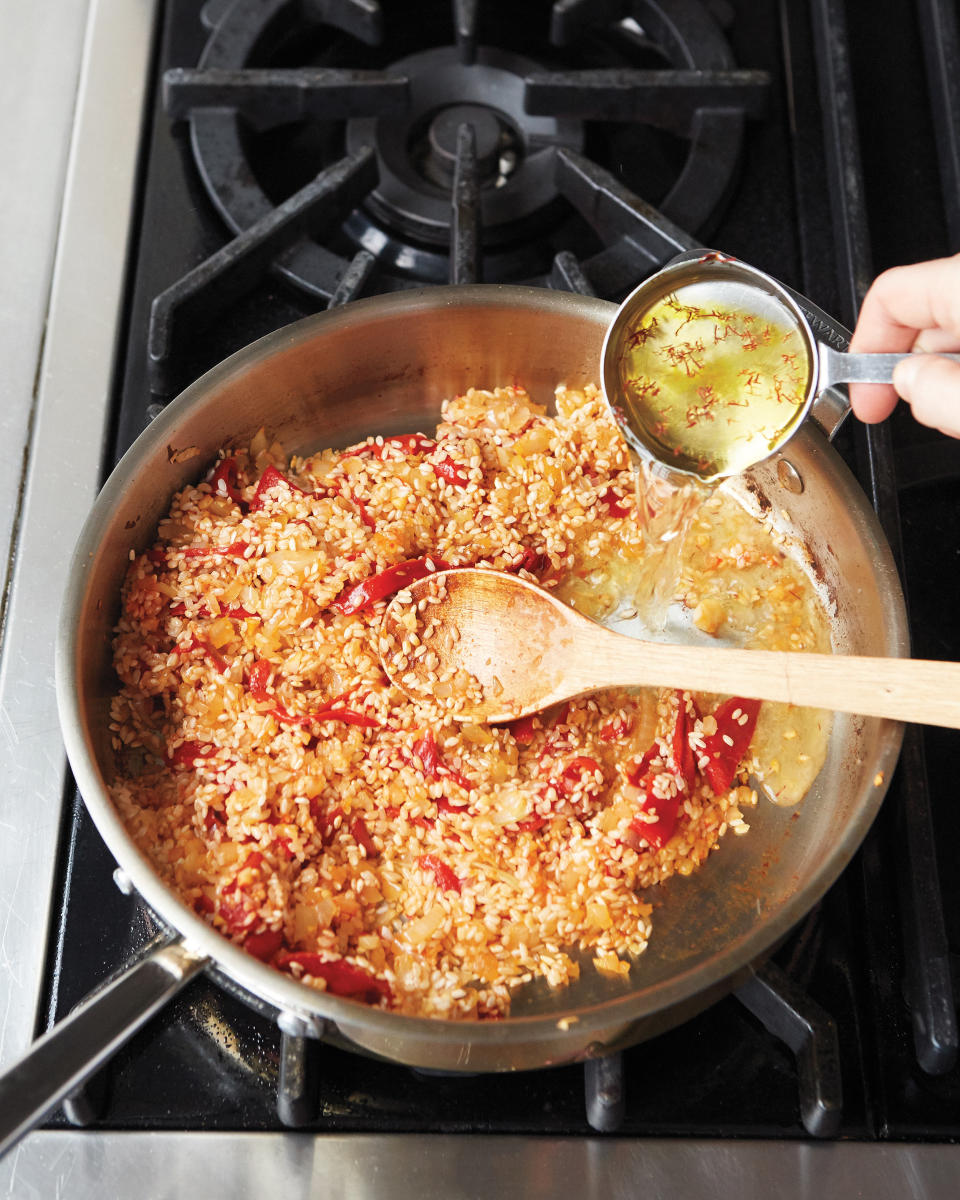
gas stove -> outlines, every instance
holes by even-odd
[[[657,267],[691,246],[713,244],[771,272],[827,312],[823,331],[841,341],[875,269],[954,250],[960,237],[956,145],[957,12],[948,2],[904,0],[880,22],[861,0],[758,6],[721,0],[562,0],[524,4],[439,0],[414,6],[368,0],[97,1],[91,8],[47,332],[2,619],[7,837],[0,843],[6,1003],[0,1057],[5,1064],[162,932],[138,899],[114,886],[114,865],[63,766],[49,652],[69,550],[103,475],[177,391],[235,349],[301,316],[372,294],[453,282],[522,283],[618,298]],[[0,1165],[10,1194],[151,1194],[301,1186],[305,1177],[349,1195],[554,1194],[562,1188],[632,1195],[640,1186],[699,1197],[736,1190],[801,1195],[816,1187],[883,1195],[953,1195],[960,1162],[960,1074],[953,969],[960,946],[960,874],[951,845],[954,733],[912,727],[883,813],[840,881],[746,985],[682,1026],[621,1054],[580,1065],[497,1077],[422,1073],[285,1032],[201,976]],[[899,414],[882,428],[844,426],[835,442],[875,504],[904,575],[916,655],[960,659],[960,637],[947,621],[960,579],[958,446]]]

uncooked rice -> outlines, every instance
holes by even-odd
[[[412,578],[446,566],[478,565],[523,574],[563,593],[569,582],[588,589],[604,559],[641,559],[645,551],[628,455],[596,389],[557,391],[557,416],[549,417],[517,386],[450,399],[435,434],[381,439],[288,462],[263,433],[248,446],[224,449],[210,477],[178,493],[151,549],[135,556],[127,572],[114,661],[122,686],[113,701],[111,731],[119,765],[112,799],[161,878],[224,936],[309,985],[408,1014],[460,1019],[506,1016],[516,988],[537,978],[560,988],[586,967],[613,977],[628,976],[651,936],[651,906],[644,892],[674,873],[691,874],[729,831],[747,832],[744,810],[755,802],[742,753],[730,785],[715,795],[704,772],[717,728],[717,699],[646,690],[605,692],[508,726],[459,725],[446,712],[458,681],[438,682],[439,698],[413,702],[389,684],[378,659],[379,622],[387,602]],[[686,742],[700,771],[685,782],[674,735],[682,709]]]

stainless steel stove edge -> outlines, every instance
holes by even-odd
[[[564,1196],[617,1200],[641,1196],[710,1200],[733,1195],[742,1200],[807,1200],[811,1197],[868,1197],[872,1200],[939,1200],[958,1193],[958,1149],[932,1145],[659,1139],[526,1137],[467,1135],[248,1133],[91,1133],[47,1131],[31,1135],[0,1164],[0,1194],[23,1200],[61,1196],[135,1197],[139,1200],[192,1196],[229,1200],[245,1195],[299,1197],[322,1196],[329,1200],[454,1200],[491,1196],[543,1200]]]
[[[99,482],[123,288],[143,108],[157,0],[93,0],[90,4],[39,378],[21,514],[0,659],[0,766],[4,783],[0,846],[0,1063],[9,1063],[27,1047],[34,1032],[52,899],[52,881],[59,834],[66,762],[58,723],[54,681],[53,650],[67,567],[83,518],[93,503]]]

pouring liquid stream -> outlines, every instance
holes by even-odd
[[[620,388],[614,414],[625,437],[632,467],[635,505],[632,517],[644,536],[645,550],[640,560],[618,556],[592,596],[585,589],[560,587],[558,597],[614,630],[641,639],[716,644],[715,616],[703,618],[699,606],[703,576],[728,546],[749,546],[755,519],[716,486],[762,458],[802,418],[812,363],[793,316],[776,298],[727,279],[712,279],[670,291],[638,313],[625,332],[618,364]],[[767,705],[755,738],[776,765],[778,777],[760,785],[776,803],[793,803],[807,790],[825,754],[830,715],[822,710]],[[741,601],[736,592],[723,596],[724,617],[719,642],[737,647],[771,643],[769,611]],[[766,593],[777,584],[777,554],[748,552],[737,564],[744,595]],[[811,593],[803,614],[804,643],[812,650],[830,652],[827,624]],[[797,645],[785,639],[777,648],[794,650]]]
[[[646,540],[646,554],[638,565],[630,585],[638,622],[651,634],[661,635],[665,632],[669,611],[674,601],[681,576],[685,540],[700,505],[712,494],[712,489],[696,481],[676,475],[669,477],[631,450],[630,454],[634,477],[635,519]]]
[[[628,584],[641,636],[663,636],[681,575],[684,543],[697,510],[712,492],[711,484],[741,471],[769,453],[802,414],[811,366],[808,350],[789,311],[774,297],[733,278],[713,276],[666,290],[640,306],[622,330],[616,362],[616,400],[614,412],[628,446],[633,467],[637,522],[647,543],[647,553]]]

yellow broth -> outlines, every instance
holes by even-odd
[[[802,415],[811,374],[809,351],[788,309],[775,297],[733,281],[713,280],[692,283],[660,297],[625,330],[617,366],[619,394],[612,402],[622,408],[627,424],[659,460],[707,480],[740,472],[766,457],[785,437]],[[744,295],[749,296],[749,308],[744,308]]]

